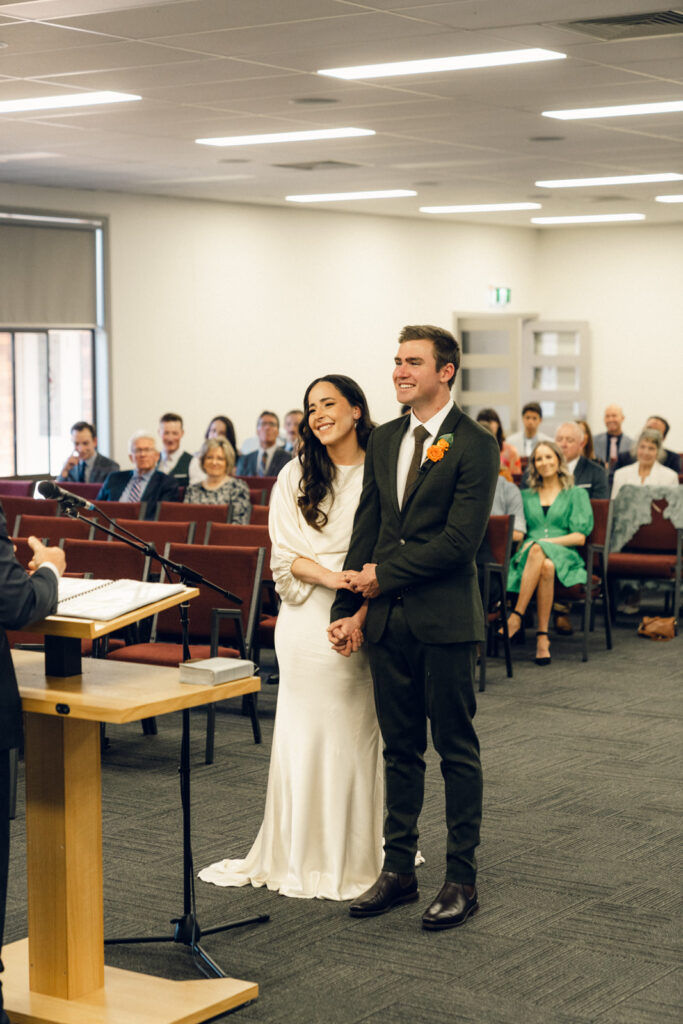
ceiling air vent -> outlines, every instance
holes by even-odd
[[[602,40],[623,40],[679,34],[683,33],[683,8],[656,12],[610,17],[580,20],[562,23],[562,27],[566,27]]]
[[[353,163],[331,160],[322,160],[309,162],[293,163],[275,164],[270,166],[281,168],[303,171],[335,170],[361,167],[361,165]]]

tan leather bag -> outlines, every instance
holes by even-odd
[[[676,637],[677,633],[677,620],[673,617],[652,617],[644,616],[640,624],[637,631],[639,635],[649,639],[659,641],[670,640]]]

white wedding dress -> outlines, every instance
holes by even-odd
[[[346,659],[332,651],[326,633],[335,592],[294,579],[289,568],[296,557],[307,557],[332,570],[342,570],[362,486],[363,466],[338,467],[332,500],[325,504],[328,522],[321,532],[312,529],[303,518],[296,503],[301,470],[296,458],[281,470],[271,496],[270,526],[273,576],[282,601],[275,634],[280,681],[263,824],[246,859],[219,861],[199,872],[200,879],[220,886],[263,885],[290,897],[350,900],[375,882],[382,865],[383,792],[381,742],[374,706],[371,675],[364,649]]]

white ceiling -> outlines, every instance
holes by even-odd
[[[0,115],[0,181],[280,205],[287,194],[404,188],[417,189],[417,198],[315,205],[321,208],[421,217],[419,205],[540,201],[542,211],[444,217],[526,226],[533,215],[639,212],[656,224],[683,220],[683,205],[655,203],[655,194],[683,192],[683,183],[539,191],[534,180],[683,171],[683,113],[567,123],[540,116],[545,109],[683,99],[683,34],[609,43],[561,25],[569,20],[683,9],[683,3],[613,0],[265,0],[0,0],[0,100],[94,90],[118,90],[142,95],[141,102],[78,110]],[[353,82],[318,76],[318,68],[522,48],[543,47],[568,54],[567,61]],[[195,145],[194,138],[344,126],[375,129],[373,137],[222,149]],[[301,170],[278,165],[330,161],[353,165]],[[332,99],[332,103],[300,104],[302,98]]]

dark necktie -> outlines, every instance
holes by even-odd
[[[268,462],[268,454],[266,450],[264,450],[261,455],[260,461],[260,465],[259,476],[265,476]]]
[[[77,476],[78,478],[78,482],[85,482],[85,478],[86,464],[84,460],[79,463]]]
[[[405,506],[406,501],[410,494],[413,486],[417,478],[422,460],[422,454],[424,442],[430,432],[423,425],[419,425],[413,430],[414,444],[414,450],[411,462],[408,471],[404,493],[402,507]]]

